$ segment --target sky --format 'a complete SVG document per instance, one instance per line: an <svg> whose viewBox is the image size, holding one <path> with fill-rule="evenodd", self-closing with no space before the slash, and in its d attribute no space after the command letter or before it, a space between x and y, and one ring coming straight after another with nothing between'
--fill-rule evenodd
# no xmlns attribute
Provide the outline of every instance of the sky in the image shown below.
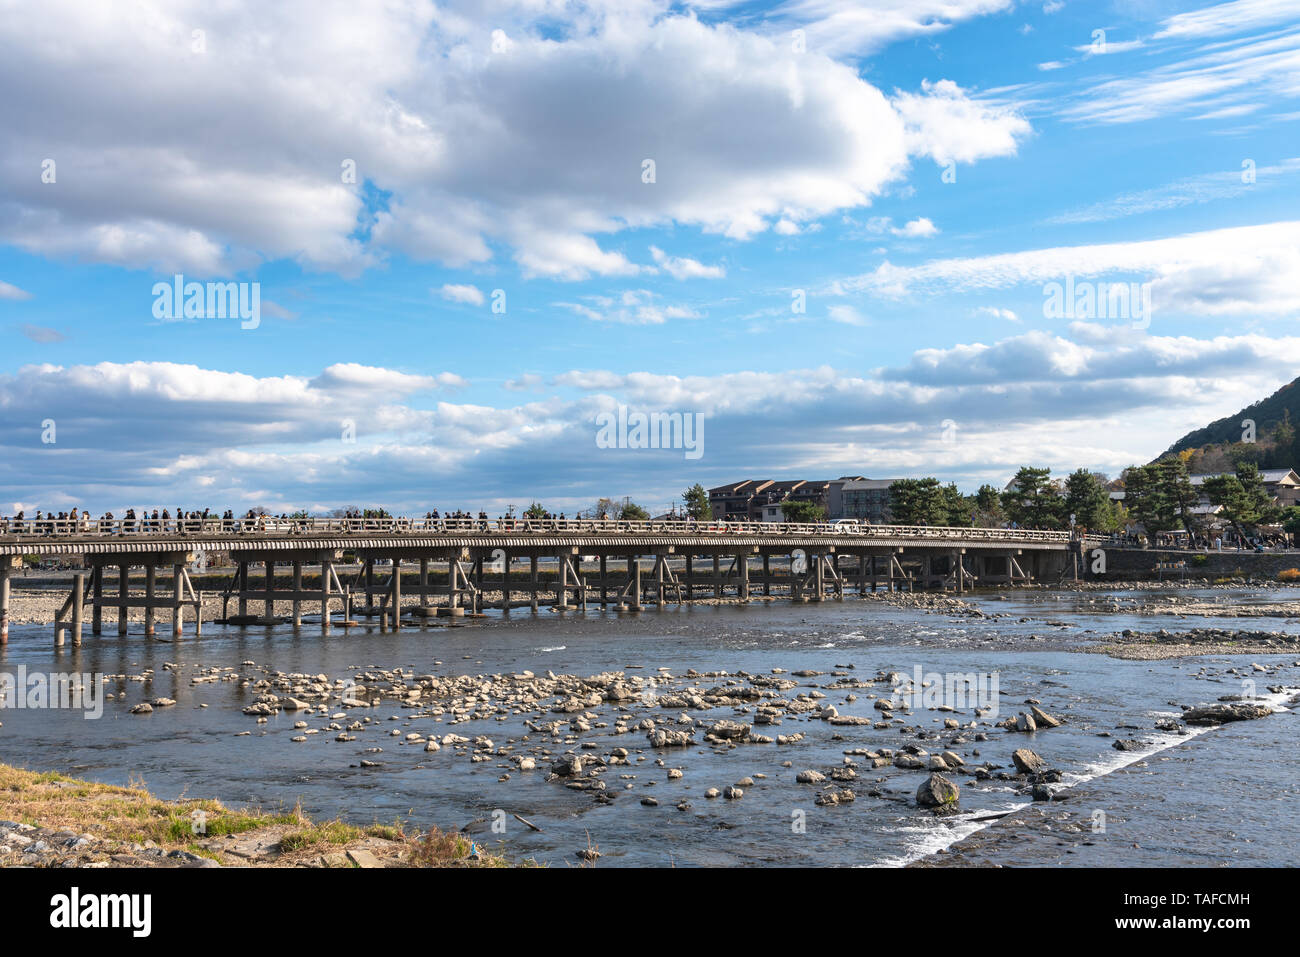
<svg viewBox="0 0 1300 957"><path fill-rule="evenodd" d="M340 2L0 2L0 509L253 508L320 511L349 506L501 512L537 501L559 512L626 495L658 514L697 481L933 475L971 492L1028 464L1109 473L1154 458L1186 432L1249 405L1300 373L1300 10L1292 0L1238 0L1217 4L1064 0L780 0L774 3L512 0ZM643 449L634 429L612 443L602 428L662 412L699 425L694 443ZM237 283L246 313L165 303L175 283Z"/></svg>

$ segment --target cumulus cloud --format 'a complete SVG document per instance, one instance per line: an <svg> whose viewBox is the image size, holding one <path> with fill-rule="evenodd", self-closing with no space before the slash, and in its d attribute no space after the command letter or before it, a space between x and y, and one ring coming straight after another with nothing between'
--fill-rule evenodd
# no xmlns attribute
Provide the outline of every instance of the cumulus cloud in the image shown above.
<svg viewBox="0 0 1300 957"><path fill-rule="evenodd" d="M953 162L970 163L987 157L1014 155L1020 141L1030 133L1030 124L1014 107L992 101L973 99L955 83L949 80L934 82L925 79L920 93L898 92L892 101L905 125L908 150L911 154L929 156L942 166Z"/></svg>
<svg viewBox="0 0 1300 957"><path fill-rule="evenodd" d="M1300 337L1158 337L1076 323L1057 335L1033 330L998 340L919 350L903 365L856 373L825 367L698 376L577 369L546 379L531 373L511 380L499 406L453 399L460 378L339 363L311 377L257 376L168 363L102 363L86 366L31 365L0 377L0 497L41 507L119 508L161 501L214 506L327 507L365 502L422 512L431 507L501 507L528 497L579 505L616 489L643 499L675 498L683 485L683 459L671 449L643 455L595 447L595 416L623 404L645 410L701 412L708 420L704 456L690 474L717 483L752 472L811 475L938 473L970 486L1008 475L1025 462L1113 471L1155 455L1179 435L1290 381L1300 360ZM47 417L58 421L58 446L41 444L38 424ZM957 447L939 443L940 422L958 422ZM562 395L521 402L520 393L540 393L548 384ZM344 419L355 425L355 444L340 440Z"/></svg>
<svg viewBox="0 0 1300 957"><path fill-rule="evenodd" d="M936 235L940 232L930 219L922 217L907 222L903 227L891 230L895 235L910 238L928 238Z"/></svg>
<svg viewBox="0 0 1300 957"><path fill-rule="evenodd" d="M466 284L444 284L440 290L441 297L448 301L480 306L484 304L485 300L484 294L475 286Z"/></svg>
<svg viewBox="0 0 1300 957"><path fill-rule="evenodd" d="M656 265L668 272L673 278L680 280L696 278L704 278L717 279L724 278L726 274L725 268L721 266L708 266L696 260L690 258L669 256L657 247L651 245L650 250L654 261Z"/></svg>
<svg viewBox="0 0 1300 957"><path fill-rule="evenodd" d="M41 255L208 276L253 269L266 260L292 259L306 268L355 275L394 254L454 266L488 262L501 247L527 276L569 280L640 273L616 242L620 230L677 223L744 240L779 223L785 234L833 211L867 205L920 155L964 161L1012 153L1029 126L1008 108L976 99L946 79L889 100L825 46L794 52L787 36L699 20L656 4L500 5L487 12L467 1L436 5L400 0L369 10L361 23L348 2L293 0L273 7L235 1L215 9L199 0L142 0L134 17L121 17L68 0L49 0L36 14L0 20L0 84L27 93L0 101L0 240ZM1010 4L988 0L944 0L925 9L901 3L853 21L881 37L927 31ZM668 273L707 278L721 268L669 258ZM791 5L787 14L827 22L835 16L813 4ZM56 182L42 183L33 156L55 162ZM203 24L203 50L193 47L193 24Z"/></svg>
<svg viewBox="0 0 1300 957"><path fill-rule="evenodd" d="M0 300L20 301L32 298L30 293L12 284L0 280Z"/></svg>

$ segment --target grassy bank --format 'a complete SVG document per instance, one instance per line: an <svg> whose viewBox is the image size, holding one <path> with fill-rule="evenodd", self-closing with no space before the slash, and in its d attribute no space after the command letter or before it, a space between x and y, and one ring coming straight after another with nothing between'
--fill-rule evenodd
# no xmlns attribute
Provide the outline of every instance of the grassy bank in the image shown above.
<svg viewBox="0 0 1300 957"><path fill-rule="evenodd" d="M401 824L357 826L338 820L313 822L299 809L269 812L258 809L232 809L215 800L187 799L168 801L153 796L142 785L123 787L81 780L54 772L35 772L0 763L0 817L23 827L0 829L0 865L68 866L72 859L83 866L180 866L212 861L224 866L415 867L507 866L503 857L478 849L474 858L470 839L453 832L407 833Z"/></svg>

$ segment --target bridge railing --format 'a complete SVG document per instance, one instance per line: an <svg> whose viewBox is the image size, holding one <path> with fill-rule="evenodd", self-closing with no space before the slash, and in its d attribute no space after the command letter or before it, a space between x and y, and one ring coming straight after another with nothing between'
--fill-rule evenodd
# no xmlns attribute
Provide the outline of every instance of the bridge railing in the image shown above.
<svg viewBox="0 0 1300 957"><path fill-rule="evenodd" d="M516 518L487 519L469 518L283 518L260 516L251 518L159 519L147 518L77 519L24 519L0 518L0 537L21 540L132 538L182 539L220 537L257 537L261 538L394 535L407 536L606 534L619 535L732 535L776 537L840 536L852 540L893 539L1063 543L1072 540L1069 531L933 526L873 525L848 521L813 523L664 520L631 521L594 519Z"/></svg>

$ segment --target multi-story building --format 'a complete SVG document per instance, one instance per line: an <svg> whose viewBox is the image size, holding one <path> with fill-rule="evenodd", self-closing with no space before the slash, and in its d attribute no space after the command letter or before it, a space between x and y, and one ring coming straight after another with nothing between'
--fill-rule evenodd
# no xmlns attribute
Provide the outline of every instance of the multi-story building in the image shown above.
<svg viewBox="0 0 1300 957"><path fill-rule="evenodd" d="M710 489L709 495L713 518L717 520L746 521L785 521L780 505L786 501L809 502L822 508L828 520L850 517L869 517L850 514L847 507L846 490L858 483L869 481L860 476L843 476L834 480L748 480ZM885 491L885 508L888 504L888 482Z"/></svg>
<svg viewBox="0 0 1300 957"><path fill-rule="evenodd" d="M890 506L891 500L891 488L896 479L856 479L843 482L839 494L842 504L840 517L857 519L875 524L887 524L891 522Z"/></svg>

